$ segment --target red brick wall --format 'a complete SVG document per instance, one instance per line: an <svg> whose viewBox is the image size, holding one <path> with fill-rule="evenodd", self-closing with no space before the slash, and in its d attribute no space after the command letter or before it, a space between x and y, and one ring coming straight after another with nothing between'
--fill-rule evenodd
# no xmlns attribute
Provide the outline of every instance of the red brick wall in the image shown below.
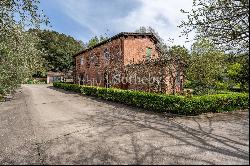
<svg viewBox="0 0 250 166"><path fill-rule="evenodd" d="M170 93L172 94L182 92L183 88L183 78L184 80L183 73L183 65L170 61L166 63L160 63L160 60L158 63L154 62L146 63L145 62L137 64L131 65L127 65L126 68L125 66L127 75L133 81L130 81L128 85L128 89L141 90L152 92ZM136 84L133 83L136 82ZM179 72L178 74L176 73Z"/></svg>
<svg viewBox="0 0 250 166"><path fill-rule="evenodd" d="M152 56L150 57L154 58L158 57L158 52L156 51L156 47L153 40L149 37L145 37L139 36L135 38L134 36L128 36L128 37L124 39L124 63L125 65L135 62L133 63L137 63L142 60L145 60L146 56L146 50L147 48L151 48L152 50Z"/></svg>
<svg viewBox="0 0 250 166"><path fill-rule="evenodd" d="M79 83L77 77L82 75L86 81L87 78L88 82L83 83L88 85L105 86L105 80L104 78L105 72L108 77L109 82L113 80L119 73L122 78L126 75L127 78L131 74L137 73L138 75L145 76L145 74L149 74L152 76L159 76L161 70L160 66L156 66L150 65L144 69L141 67L136 71L130 69L129 68L130 72L123 70L128 69L126 65L133 64L139 64L146 59L146 52L147 48L151 48L151 58L154 59L158 58L158 53L156 50L156 46L151 38L147 36L125 36L118 38L83 53L75 58L76 62L76 66L75 71L76 76L75 83ZM112 87L115 87L141 90L157 92L166 92L170 93L174 90L176 92L182 91L182 85L173 87L171 84L171 77L168 71L166 70L164 78L166 85L160 88L164 88L159 91L159 87L138 84L134 85L129 84L125 81L120 84L111 84ZM105 59L104 55L104 51L107 47L110 57L109 59ZM83 65L80 64L80 59L83 58ZM173 68L170 73L175 73L175 69ZM92 55L94 58L92 62L91 58ZM183 78L181 76L181 82L183 82Z"/></svg>
<svg viewBox="0 0 250 166"><path fill-rule="evenodd" d="M150 37L146 36L142 37L143 36L126 36L113 40L93 49L83 53L83 54L79 55L75 58L76 62L76 73L75 71L76 76L75 83L78 83L77 78L80 74L83 74L85 78L89 80L96 79L100 80L102 86L104 86L104 73L106 70L110 78L115 74L117 74L118 70L123 74L123 66L132 63L136 63L140 61L145 59L147 47L152 49L152 58L156 57L158 54L156 51L154 42ZM90 62L90 55L93 55L99 59L99 63L97 66L93 63ZM104 57L104 48L108 48L110 55L110 60L106 60ZM83 59L83 65L80 65L80 60L81 56Z"/></svg>
<svg viewBox="0 0 250 166"><path fill-rule="evenodd" d="M117 39L113 40L110 42L105 43L105 44L83 53L83 54L79 55L75 58L76 62L76 76L78 76L82 73L84 75L85 79L91 80L95 80L92 85L99 85L95 83L97 82L96 81L100 82L100 86L104 86L104 74L105 70L110 76L113 73L111 72L113 68L120 68L123 66L123 62L122 49L121 39ZM104 51L107 47L109 54L110 58L106 59L104 56ZM95 60L91 61L91 56L95 56L93 57L97 59L99 63L94 63L97 61ZM83 65L80 65L80 59L83 58ZM77 79L76 81L75 79L75 83L78 83ZM90 85L90 81L86 84Z"/></svg>

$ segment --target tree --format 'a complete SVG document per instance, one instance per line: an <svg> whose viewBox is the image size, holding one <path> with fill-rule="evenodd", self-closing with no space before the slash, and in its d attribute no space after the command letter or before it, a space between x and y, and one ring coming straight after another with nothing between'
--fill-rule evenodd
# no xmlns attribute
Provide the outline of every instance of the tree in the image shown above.
<svg viewBox="0 0 250 166"><path fill-rule="evenodd" d="M241 90L246 91L244 90L249 90L248 79L249 81L249 56L247 55L240 55L242 56L238 56L233 62L229 63L228 67L227 68L227 77L231 80L229 80L231 84L232 81L232 85L234 85L239 84L241 89Z"/></svg>
<svg viewBox="0 0 250 166"><path fill-rule="evenodd" d="M108 39L108 37L103 37L102 35L98 38L96 35L93 39L92 37L87 44L88 48L89 48L103 41Z"/></svg>
<svg viewBox="0 0 250 166"><path fill-rule="evenodd" d="M36 70L40 70L44 61L41 57L43 53L35 48L36 45L39 39L33 34L27 32L23 32L21 28L16 27L16 29L12 28L12 31L4 33L8 36L14 37L14 39L10 39L6 38L4 42L0 42L0 54L1 52L0 67L0 94L4 94L9 92L13 90L19 86L19 84L23 82L25 78L29 78Z"/></svg>
<svg viewBox="0 0 250 166"><path fill-rule="evenodd" d="M202 38L207 38L211 39L214 43L220 47L222 47L226 50L241 53L245 52L245 53L249 51L249 0L193 0L193 8L190 12L186 12L182 10L183 13L188 13L188 21L183 21L179 27L183 28L183 34L188 35L191 31L195 30L197 33L197 39Z"/></svg>
<svg viewBox="0 0 250 166"><path fill-rule="evenodd" d="M43 61L41 57L42 52L36 49L35 47L39 40L35 33L31 33L25 32L24 28L28 26L31 27L36 27L38 28L41 23L48 22L46 17L43 16L39 10L38 5L39 1L35 0L1 0L0 3L0 67L0 97L12 91L16 88L27 78L31 76L33 72L39 68L42 61Z"/></svg>
<svg viewBox="0 0 250 166"><path fill-rule="evenodd" d="M151 33L156 37L158 41L156 45L159 51L160 51L160 55L163 56L165 56L167 54L167 50L170 48L164 43L163 37L162 39L156 30L149 26L148 27L142 26L138 29L134 31L137 33Z"/></svg>
<svg viewBox="0 0 250 166"><path fill-rule="evenodd" d="M167 65L169 77L170 78L172 93L175 94L175 87L177 86L181 86L181 88L183 88L183 84L180 84L180 79L181 77L183 81L184 79L185 81L186 69L189 65L190 59L190 55L188 51L184 46L174 45L167 50L167 52L164 57L166 60L170 60L170 63ZM163 58L162 56L161 59Z"/></svg>
<svg viewBox="0 0 250 166"><path fill-rule="evenodd" d="M183 46L177 45L173 45L175 46L170 47L168 51L168 54L169 58L173 58L179 60L183 63L188 66L190 61L190 55L188 50Z"/></svg>
<svg viewBox="0 0 250 166"><path fill-rule="evenodd" d="M140 27L138 27L140 28L134 31L137 33L148 33L148 31L146 27L142 26Z"/></svg>
<svg viewBox="0 0 250 166"><path fill-rule="evenodd" d="M224 53L216 49L214 45L211 41L203 39L199 40L192 45L191 55L190 62L189 66L187 70L187 80L191 81L193 85L194 91L195 89L197 93L203 93L210 89L214 89L218 81L223 81L224 74L226 69L226 63L225 61L226 57Z"/></svg>
<svg viewBox="0 0 250 166"><path fill-rule="evenodd" d="M49 22L48 18L43 13L43 11L40 11L38 6L39 2L39 0L1 0L0 3L0 13L1 11L0 20L0 28L1 32L5 30L9 30L13 28L16 24L20 25L21 27L30 26L38 28L42 23L48 24Z"/></svg>
<svg viewBox="0 0 250 166"><path fill-rule="evenodd" d="M156 37L158 41L156 45L156 46L159 51L159 56L157 60L161 63L156 64L161 67L160 71L163 71L167 69L168 74L169 76L172 92L173 94L177 93L175 91L176 88L175 88L179 81L178 81L180 77L184 79L185 77L185 70L186 68L189 64L190 59L190 55L187 49L183 46L176 45L172 46L167 46L164 42L164 41L155 30L151 27L146 27L142 26L134 32L139 33L151 33ZM164 73L162 73L163 77ZM181 71L180 73L178 72Z"/></svg>
<svg viewBox="0 0 250 166"><path fill-rule="evenodd" d="M95 36L95 37L90 39L87 45L88 45L88 48L93 46L99 43L99 40L97 36Z"/></svg>
<svg viewBox="0 0 250 166"><path fill-rule="evenodd" d="M73 69L73 60L72 56L78 52L84 49L84 47L83 42L75 40L73 37L65 35L66 34L61 34L55 31L45 30L40 30L30 29L29 32L35 32L38 36L40 38L40 42L38 43L37 48L45 53L42 57L46 60L44 64L46 71L53 71L57 72L58 71L63 72L67 72Z"/></svg>
<svg viewBox="0 0 250 166"><path fill-rule="evenodd" d="M161 42L163 45L164 41L160 36L156 30L149 26L148 27L142 26L140 27L138 28L140 29L135 30L135 33L151 33L156 37L160 44Z"/></svg>

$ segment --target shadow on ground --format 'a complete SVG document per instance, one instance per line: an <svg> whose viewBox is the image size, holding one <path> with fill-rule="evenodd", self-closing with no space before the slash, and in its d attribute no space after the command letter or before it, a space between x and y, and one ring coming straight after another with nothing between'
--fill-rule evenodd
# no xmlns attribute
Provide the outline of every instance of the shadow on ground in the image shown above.
<svg viewBox="0 0 250 166"><path fill-rule="evenodd" d="M146 114L150 114L159 116L163 117L167 117L171 118L176 117L183 117L183 115L173 114L169 113L155 112L152 110L141 109L137 107L129 106L121 103L117 103L115 102L102 99L91 96L89 96L82 94L74 92L68 91L63 90L63 89L56 88L52 86L48 86L47 88L60 92L66 94L75 94L89 99L95 101L99 102L101 104L107 104L116 107L117 109L120 108L127 108L131 110L129 111L142 112Z"/></svg>
<svg viewBox="0 0 250 166"><path fill-rule="evenodd" d="M248 111L236 111L228 113L207 114L191 117L178 117L172 118L155 115L151 113L145 113L122 105L85 96L83 97L100 102L104 104L112 105L113 109L107 111L103 110L91 115L85 113L79 114L78 118L68 121L64 121L52 123L52 127L60 126L82 122L83 125L88 124L90 128L66 134L63 136L48 141L44 143L44 162L48 164L53 164L57 163L68 164L249 164L249 115ZM52 87L48 88L67 94L77 94Z"/></svg>

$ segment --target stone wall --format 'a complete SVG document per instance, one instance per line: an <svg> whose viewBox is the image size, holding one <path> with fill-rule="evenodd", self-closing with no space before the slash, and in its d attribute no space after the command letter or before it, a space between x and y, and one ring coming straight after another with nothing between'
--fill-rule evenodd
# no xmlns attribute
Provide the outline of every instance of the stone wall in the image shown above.
<svg viewBox="0 0 250 166"><path fill-rule="evenodd" d="M151 59L154 59L158 57L158 53L156 50L156 46L154 42L151 38L147 37L141 37L143 36L136 37L136 38L132 36L129 36L124 39L124 65L132 64L134 63L138 63L141 61L145 60L147 48L153 49L152 50L151 54Z"/></svg>
<svg viewBox="0 0 250 166"><path fill-rule="evenodd" d="M75 57L75 72L74 82L78 84L82 84L107 87L115 87L125 89L133 89L153 92L174 93L182 91L183 78L181 75L183 70L178 63L173 61L166 63L158 63L159 56L155 42L150 36L127 36L123 36L107 42L91 49L90 49ZM147 49L150 49L151 55L149 62L146 57ZM181 71L178 76L179 84L175 84L177 69Z"/></svg>
<svg viewBox="0 0 250 166"><path fill-rule="evenodd" d="M136 64L127 65L125 68L126 70L126 74L129 81L128 85L128 89L141 90L150 92L161 93L168 93L172 94L179 93L183 91L184 71L184 67L182 63L176 62L172 60L165 61L154 60L156 61L146 62L144 61L140 63Z"/></svg>
<svg viewBox="0 0 250 166"><path fill-rule="evenodd" d="M80 55L75 58L76 64L76 69L75 71L76 75L76 79L75 83L79 83L78 77L82 77L86 80L85 84L91 85L105 86L104 79L104 75L110 75L111 71L113 71L114 68L121 69L123 65L122 46L122 39L116 39L105 44L88 51Z"/></svg>

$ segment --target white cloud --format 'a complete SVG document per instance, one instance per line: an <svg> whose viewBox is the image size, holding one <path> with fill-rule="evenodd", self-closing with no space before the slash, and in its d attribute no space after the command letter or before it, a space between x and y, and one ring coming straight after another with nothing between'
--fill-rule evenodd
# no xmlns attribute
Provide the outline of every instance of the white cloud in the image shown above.
<svg viewBox="0 0 250 166"><path fill-rule="evenodd" d="M181 20L186 19L186 16L181 13L180 9L189 10L190 10L192 6L192 0L153 0L139 0L142 2L142 6L139 9L132 12L130 14L125 17L118 20L114 20L114 21L119 23L115 25L121 25L126 29L132 31L140 26L144 25L145 26L150 26L154 28L165 41L166 43L169 38L173 38L174 40L174 44L178 44L183 45L190 47L190 43L185 43L185 37L179 37L181 33L182 30L177 27L181 22ZM160 17L161 19L158 18Z"/></svg>
<svg viewBox="0 0 250 166"><path fill-rule="evenodd" d="M174 38L174 44L184 45L188 48L190 48L191 43L185 43L185 37L178 37L181 33L181 29L177 27L180 24L181 20L186 19L186 15L180 12L181 9L190 10L192 6L192 0L136 0L140 3L135 3L135 0L130 2L126 4L121 4L122 1L117 0L109 1L105 1L105 3L97 4L101 1L93 1L66 0L62 1L59 1L63 8L63 10L66 14L77 22L83 27L89 29L93 36L103 34L107 32L107 28L111 32L111 36L122 31L134 31L141 26L150 26L156 30L162 38L166 41L170 38ZM134 9L128 10L128 7L133 7L134 3L136 5ZM121 8L124 7L124 10Z"/></svg>

